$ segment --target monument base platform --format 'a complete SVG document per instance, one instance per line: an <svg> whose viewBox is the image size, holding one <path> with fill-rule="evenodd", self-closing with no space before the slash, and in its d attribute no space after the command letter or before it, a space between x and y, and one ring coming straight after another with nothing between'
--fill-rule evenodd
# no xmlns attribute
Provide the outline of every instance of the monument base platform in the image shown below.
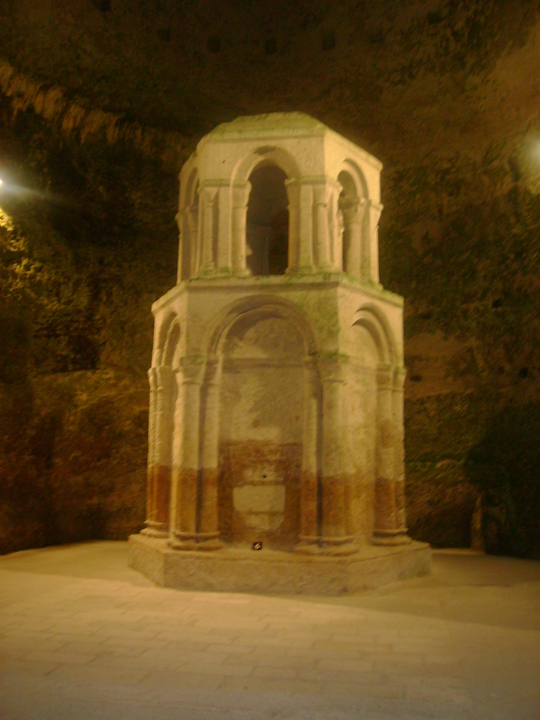
<svg viewBox="0 0 540 720"><path fill-rule="evenodd" d="M377 587L404 579L431 573L431 549L428 544L414 541L403 545L389 546L361 546L356 554L344 556L320 555L307 555L264 549L259 551L231 546L213 552L191 551L180 551L170 548L166 539L158 539L139 534L129 536L129 565L160 586L188 590L280 594L339 595Z"/></svg>

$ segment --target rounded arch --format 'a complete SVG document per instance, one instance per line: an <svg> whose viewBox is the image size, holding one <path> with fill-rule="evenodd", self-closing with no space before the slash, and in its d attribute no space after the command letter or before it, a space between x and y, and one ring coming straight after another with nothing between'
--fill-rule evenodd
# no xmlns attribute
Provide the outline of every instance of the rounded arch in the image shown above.
<svg viewBox="0 0 540 720"><path fill-rule="evenodd" d="M156 366L172 366L178 353L180 336L180 324L177 315L172 311L167 314L158 331L158 336L157 351L154 364Z"/></svg>
<svg viewBox="0 0 540 720"><path fill-rule="evenodd" d="M364 174L358 165L350 159L345 159L341 165L337 177L338 181L342 184L344 192L348 195L359 198L369 198L369 191L367 181ZM348 185L344 185L340 180L340 175L346 176L348 181Z"/></svg>
<svg viewBox="0 0 540 720"><path fill-rule="evenodd" d="M247 205L246 226L246 264L252 275L283 275L288 267L289 259L289 202L286 183L287 174L273 161L263 160L252 171L249 177L251 188Z"/></svg>
<svg viewBox="0 0 540 720"><path fill-rule="evenodd" d="M261 147L249 152L238 160L233 170L231 179L233 184L243 184L247 182L251 173L255 170L257 166L263 163L276 165L286 174L289 181L299 177L299 169L295 159L288 151L278 146L261 146Z"/></svg>
<svg viewBox="0 0 540 720"><path fill-rule="evenodd" d="M225 308L216 322L209 336L207 345L209 357L215 357L221 354L223 346L229 331L239 318L249 313L264 313L288 320L298 332L304 343L305 355L315 355L319 350L319 341L311 324L304 314L293 304L283 299L261 295L247 298L235 302Z"/></svg>
<svg viewBox="0 0 540 720"><path fill-rule="evenodd" d="M373 338L379 354L379 363L382 365L394 365L398 359L398 355L395 342L392 331L385 317L375 305L365 305L358 310L353 321L353 326L357 325L365 328Z"/></svg>

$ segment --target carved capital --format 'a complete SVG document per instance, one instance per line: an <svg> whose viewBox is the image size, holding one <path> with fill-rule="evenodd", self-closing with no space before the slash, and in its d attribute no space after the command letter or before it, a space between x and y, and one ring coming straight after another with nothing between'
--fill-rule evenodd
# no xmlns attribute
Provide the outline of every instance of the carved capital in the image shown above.
<svg viewBox="0 0 540 720"><path fill-rule="evenodd" d="M247 206L247 205L252 187L251 183L249 181L242 184L236 184L232 186L232 204L234 208L241 208Z"/></svg>
<svg viewBox="0 0 540 720"><path fill-rule="evenodd" d="M344 356L337 355L333 356L319 357L317 360L317 365L320 374L321 380L323 384L336 383L344 383L344 372L348 359Z"/></svg>
<svg viewBox="0 0 540 720"><path fill-rule="evenodd" d="M177 374L177 381L181 384L192 384L201 385L203 381L205 368L204 362L198 359L194 360L188 357L182 357L180 363L180 368Z"/></svg>

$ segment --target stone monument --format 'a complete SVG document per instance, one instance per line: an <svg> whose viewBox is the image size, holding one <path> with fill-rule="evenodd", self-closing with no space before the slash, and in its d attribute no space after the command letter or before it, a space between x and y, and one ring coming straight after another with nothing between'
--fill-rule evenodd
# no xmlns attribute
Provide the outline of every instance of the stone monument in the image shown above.
<svg viewBox="0 0 540 720"><path fill-rule="evenodd" d="M373 586L430 571L430 547L407 537L404 494L402 298L381 288L378 267L378 223L380 215L380 161L302 112L242 117L223 124L204 137L180 172L178 284L153 304L155 331L150 383L149 445L146 528L130 538L130 564L161 585L197 589L334 594Z"/></svg>

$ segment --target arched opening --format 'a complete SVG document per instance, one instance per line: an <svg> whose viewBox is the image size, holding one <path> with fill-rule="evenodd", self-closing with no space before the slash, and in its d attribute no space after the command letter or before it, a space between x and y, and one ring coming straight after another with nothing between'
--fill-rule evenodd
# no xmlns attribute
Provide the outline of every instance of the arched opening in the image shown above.
<svg viewBox="0 0 540 720"><path fill-rule="evenodd" d="M341 218L343 237L342 252L343 252L342 265L344 271L349 274L354 276L358 276L360 271L360 241L358 223L358 210L359 200L355 183L350 174L345 171L341 171L338 176L338 180L342 187L339 199L339 207L338 212Z"/></svg>
<svg viewBox="0 0 540 720"><path fill-rule="evenodd" d="M291 550L299 538L300 488L304 426L304 360L307 350L304 339L292 320L282 316L278 309L266 307L243 313L233 322L222 345L223 365L220 402L219 443L219 527L222 539L235 544L250 544L261 540L265 546Z"/></svg>
<svg viewBox="0 0 540 720"><path fill-rule="evenodd" d="M252 275L283 275L288 267L289 224L288 198L285 183L287 176L285 172L275 164L265 162L254 169L249 178L252 186L249 199L247 213L246 246L246 264Z"/></svg>

